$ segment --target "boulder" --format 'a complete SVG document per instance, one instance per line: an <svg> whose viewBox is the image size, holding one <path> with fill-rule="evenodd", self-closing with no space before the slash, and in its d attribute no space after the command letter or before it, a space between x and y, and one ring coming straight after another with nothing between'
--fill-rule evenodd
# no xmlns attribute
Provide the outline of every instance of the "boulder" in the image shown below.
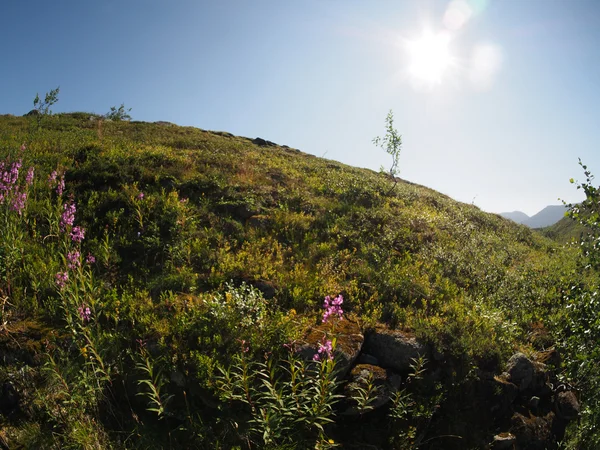
<svg viewBox="0 0 600 450"><path fill-rule="evenodd" d="M32 116L37 116L41 114L39 110L35 109L31 110L27 113L23 116L25 117Z"/></svg>
<svg viewBox="0 0 600 450"><path fill-rule="evenodd" d="M297 351L307 360L311 360L317 352L320 344L327 340L331 340L336 339L336 346L334 350L334 359L339 370L341 376L345 376L349 371L356 361L362 349L364 338L358 323L352 316L348 315L341 319L335 319L328 322L311 328L297 347Z"/></svg>
<svg viewBox="0 0 600 450"><path fill-rule="evenodd" d="M277 146L277 144L273 142L258 137L252 140L252 142L256 145L263 147L268 147Z"/></svg>
<svg viewBox="0 0 600 450"><path fill-rule="evenodd" d="M413 359L417 358L428 353L428 348L413 336L403 331L395 331L382 328L374 331L368 335L365 339L364 351L376 358L382 367L392 369L400 373L408 373Z"/></svg>
<svg viewBox="0 0 600 450"><path fill-rule="evenodd" d="M552 430L552 426L555 414L551 412L545 416L541 417L531 415L528 417L516 412L511 419L511 424L510 433L514 435L520 448L535 450L542 450L554 447L554 438Z"/></svg>
<svg viewBox="0 0 600 450"><path fill-rule="evenodd" d="M513 383L518 386L520 391L523 391L530 387L534 377L534 363L522 353L516 353L508 360L506 373L507 372L509 376L509 380Z"/></svg>
<svg viewBox="0 0 600 450"><path fill-rule="evenodd" d="M570 421L578 417L580 412L580 405L574 392L570 391L563 391L555 394L555 400L554 404L557 415L561 418L567 421Z"/></svg>
<svg viewBox="0 0 600 450"><path fill-rule="evenodd" d="M390 399L392 394L400 387L401 379L399 375L375 365L365 364L358 364L350 371L350 379L344 388L344 393L346 408L342 414L347 415L359 415L379 408L387 403ZM364 390L368 388L369 379L373 389L367 404L363 406L363 410L358 404L360 396L365 394Z"/></svg>

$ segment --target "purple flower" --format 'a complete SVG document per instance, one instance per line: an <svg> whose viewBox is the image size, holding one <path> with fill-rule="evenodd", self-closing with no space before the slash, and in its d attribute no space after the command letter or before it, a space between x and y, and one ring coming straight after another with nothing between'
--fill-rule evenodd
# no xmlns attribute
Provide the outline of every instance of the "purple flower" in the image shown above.
<svg viewBox="0 0 600 450"><path fill-rule="evenodd" d="M96 261L95 257L90 253L89 252L86 258L86 263L89 264L94 264Z"/></svg>
<svg viewBox="0 0 600 450"><path fill-rule="evenodd" d="M57 185L56 189L56 193L60 196L63 194L65 187L64 175L63 175Z"/></svg>
<svg viewBox="0 0 600 450"><path fill-rule="evenodd" d="M80 242L84 240L85 236L85 229L81 227L75 226L74 228L73 226L71 233L71 237L72 241L76 242Z"/></svg>
<svg viewBox="0 0 600 450"><path fill-rule="evenodd" d="M66 231L67 226L72 226L75 218L76 207L75 203L65 203L63 206L63 213L60 220L60 228L62 232Z"/></svg>
<svg viewBox="0 0 600 450"><path fill-rule="evenodd" d="M142 192L140 192L136 197L137 200L142 200L144 197L144 193Z"/></svg>
<svg viewBox="0 0 600 450"><path fill-rule="evenodd" d="M58 272L55 276L57 287L58 285L59 289L63 289L68 281L69 277L67 272Z"/></svg>
<svg viewBox="0 0 600 450"><path fill-rule="evenodd" d="M53 171L49 176L48 179L48 183L49 187L52 187L56 181L57 175L57 171Z"/></svg>
<svg viewBox="0 0 600 450"><path fill-rule="evenodd" d="M72 270L76 269L76 268L80 267L81 264L80 257L81 256L79 251L76 250L67 254L68 268Z"/></svg>
<svg viewBox="0 0 600 450"><path fill-rule="evenodd" d="M28 193L24 192L19 193L19 192L18 185L16 188L14 198L13 196L11 207L10 205L11 210L15 211L20 215L21 215L26 203L27 198L27 194Z"/></svg>
<svg viewBox="0 0 600 450"><path fill-rule="evenodd" d="M29 187L32 184L34 176L34 168L32 165L28 170L26 178L26 183Z"/></svg>
<svg viewBox="0 0 600 450"><path fill-rule="evenodd" d="M337 315L342 320L343 311L341 307L343 303L343 297L340 293L334 300L331 300L330 296L326 296L324 302L323 307L325 308L325 312L323 313L322 322L325 323L328 321L329 317L333 315Z"/></svg>
<svg viewBox="0 0 600 450"><path fill-rule="evenodd" d="M26 145L27 144L23 143L20 148L21 151L25 151L26 149Z"/></svg>
<svg viewBox="0 0 600 450"><path fill-rule="evenodd" d="M323 357L333 361L333 355L332 340L324 340L324 342L318 344L318 348L317 352L313 357L313 361L320 361Z"/></svg>
<svg viewBox="0 0 600 450"><path fill-rule="evenodd" d="M87 307L83 304L78 308L78 312L79 314L81 319L85 322L89 321L91 317L91 311L89 307Z"/></svg>

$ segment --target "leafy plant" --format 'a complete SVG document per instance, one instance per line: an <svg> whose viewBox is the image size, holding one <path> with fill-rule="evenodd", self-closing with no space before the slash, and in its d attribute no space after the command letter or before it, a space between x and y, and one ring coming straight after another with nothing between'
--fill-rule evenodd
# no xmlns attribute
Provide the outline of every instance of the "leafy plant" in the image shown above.
<svg viewBox="0 0 600 450"><path fill-rule="evenodd" d="M373 139L373 144L380 147L392 156L392 163L388 171L381 167L381 172L386 172L394 180L394 184L390 192L394 189L397 183L396 176L398 173L398 167L402 141L401 135L398 132L394 127L393 118L393 112L391 109L386 116L386 133L383 138L377 137Z"/></svg>
<svg viewBox="0 0 600 450"><path fill-rule="evenodd" d="M130 120L131 118L129 112L133 109L131 108L126 109L123 103L119 107L113 106L111 107L109 112L105 114L104 118L115 121Z"/></svg>

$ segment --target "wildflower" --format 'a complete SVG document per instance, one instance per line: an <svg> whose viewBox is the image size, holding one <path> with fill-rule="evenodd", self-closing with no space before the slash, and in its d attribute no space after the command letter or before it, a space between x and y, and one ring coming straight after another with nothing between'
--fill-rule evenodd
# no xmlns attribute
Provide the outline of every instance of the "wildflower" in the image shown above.
<svg viewBox="0 0 600 450"><path fill-rule="evenodd" d="M19 193L18 186L17 186L14 197L13 197L11 206L9 207L14 211L16 211L20 216L22 213L22 211L25 207L25 205L27 197L27 193L23 192Z"/></svg>
<svg viewBox="0 0 600 450"><path fill-rule="evenodd" d="M330 296L326 296L324 302L323 307L325 308L325 312L323 313L322 322L325 323L328 321L329 317L333 315L337 315L342 320L343 311L341 307L343 301L343 297L340 293L334 300L331 300Z"/></svg>
<svg viewBox="0 0 600 450"><path fill-rule="evenodd" d="M49 187L52 187L54 184L56 180L58 173L57 175L57 171L53 171L49 176L48 179L48 183Z"/></svg>
<svg viewBox="0 0 600 450"><path fill-rule="evenodd" d="M68 281L69 277L67 272L58 272L55 277L56 279L56 283L59 288L59 289L63 289Z"/></svg>
<svg viewBox="0 0 600 450"><path fill-rule="evenodd" d="M72 228L71 234L71 238L73 242L80 242L84 240L85 236L85 229L81 227L76 226Z"/></svg>
<svg viewBox="0 0 600 450"><path fill-rule="evenodd" d="M57 185L56 189L56 193L60 196L63 194L65 187L64 175L63 175Z"/></svg>
<svg viewBox="0 0 600 450"><path fill-rule="evenodd" d="M21 151L25 151L26 149L26 145L27 144L23 143L20 148Z"/></svg>
<svg viewBox="0 0 600 450"><path fill-rule="evenodd" d="M332 340L327 340L322 343L319 343L317 353L313 357L313 361L321 361L323 357L333 361L333 355Z"/></svg>
<svg viewBox="0 0 600 450"><path fill-rule="evenodd" d="M89 252L86 258L86 263L89 264L94 264L96 261L95 257L90 253Z"/></svg>
<svg viewBox="0 0 600 450"><path fill-rule="evenodd" d="M60 227L61 231L65 231L67 226L72 226L74 221L76 209L76 205L72 202L70 203L65 203L63 206L63 213L60 220Z"/></svg>
<svg viewBox="0 0 600 450"><path fill-rule="evenodd" d="M144 197L144 193L142 192L140 192L136 197L137 200L142 200Z"/></svg>
<svg viewBox="0 0 600 450"><path fill-rule="evenodd" d="M76 250L67 254L68 268L72 270L76 269L76 268L80 267L81 264L80 259L80 252Z"/></svg>
<svg viewBox="0 0 600 450"><path fill-rule="evenodd" d="M34 168L32 165L28 170L26 178L26 183L29 187L32 184L34 176Z"/></svg>
<svg viewBox="0 0 600 450"><path fill-rule="evenodd" d="M79 314L81 319L85 322L89 321L91 316L91 311L89 307L86 307L83 303L78 309Z"/></svg>

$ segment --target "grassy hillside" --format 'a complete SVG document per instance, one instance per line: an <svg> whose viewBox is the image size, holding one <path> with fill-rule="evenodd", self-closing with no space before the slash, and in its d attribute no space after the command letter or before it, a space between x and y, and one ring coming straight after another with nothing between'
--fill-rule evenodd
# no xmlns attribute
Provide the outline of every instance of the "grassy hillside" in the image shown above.
<svg viewBox="0 0 600 450"><path fill-rule="evenodd" d="M344 295L344 312L355 318L364 332L381 325L407 331L445 356L451 368L433 389L418 394L443 404L443 398L455 398L479 369L500 372L508 357L518 349L530 353L550 347L554 341L550 324L561 315L562 288L569 283L585 283L576 269L575 250L498 216L455 201L428 188L400 180L393 191L387 176L274 145L258 146L245 137L167 124L90 120L89 114L77 113L44 118L40 127L33 118L0 116L0 147L5 170L21 159L20 192L28 192L22 210L7 200L0 206L4 240L0 243L3 359L0 376L19 391L19 411L1 418L2 437L14 448L263 448L250 420L258 416L222 396L222 370L246 360L276 366L291 343L320 321L324 296ZM357 439L333 405L321 424L297 425L296 445L324 448L341 443L348 449ZM435 439L435 429L416 415L400 421L381 438L393 443L396 435L406 436L406 449L418 436L423 448L454 448ZM65 225L65 211L75 205L74 221ZM25 170L35 167L32 185L25 183ZM76 239L74 226L85 229L85 239ZM58 188L64 175L65 191Z"/></svg>

